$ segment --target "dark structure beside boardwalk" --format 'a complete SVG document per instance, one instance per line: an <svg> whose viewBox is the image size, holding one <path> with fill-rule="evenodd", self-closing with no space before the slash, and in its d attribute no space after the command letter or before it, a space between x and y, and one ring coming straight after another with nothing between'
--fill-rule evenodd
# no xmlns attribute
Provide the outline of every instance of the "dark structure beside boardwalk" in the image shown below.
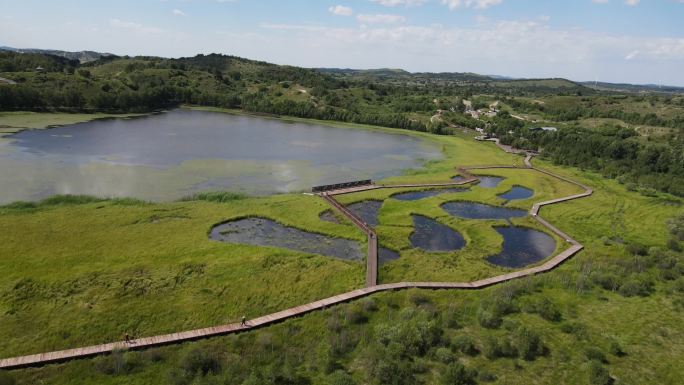
<svg viewBox="0 0 684 385"><path fill-rule="evenodd" d="M327 185L316 186L312 187L312 192L317 193L342 189L356 187L371 185L373 180L361 180L359 181L354 181L335 184Z"/></svg>

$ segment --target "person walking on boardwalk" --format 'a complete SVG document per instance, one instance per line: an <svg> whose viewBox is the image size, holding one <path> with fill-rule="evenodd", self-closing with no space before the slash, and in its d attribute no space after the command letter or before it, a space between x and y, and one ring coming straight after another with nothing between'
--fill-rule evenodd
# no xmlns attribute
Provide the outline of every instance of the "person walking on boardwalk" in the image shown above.
<svg viewBox="0 0 684 385"><path fill-rule="evenodd" d="M125 333L124 338L126 344L130 344L131 343L131 339L129 334L127 333Z"/></svg>
<svg viewBox="0 0 684 385"><path fill-rule="evenodd" d="M245 327L246 325L246 316L243 315L241 321L240 325L241 327Z"/></svg>

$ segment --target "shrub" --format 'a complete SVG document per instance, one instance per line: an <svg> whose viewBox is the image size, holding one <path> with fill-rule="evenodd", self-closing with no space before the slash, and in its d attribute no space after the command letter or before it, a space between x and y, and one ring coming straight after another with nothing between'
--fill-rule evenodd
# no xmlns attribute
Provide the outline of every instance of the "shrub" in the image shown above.
<svg viewBox="0 0 684 385"><path fill-rule="evenodd" d="M677 252L681 252L682 250L682 248L678 240L674 238L670 238L667 242L667 247L671 250Z"/></svg>
<svg viewBox="0 0 684 385"><path fill-rule="evenodd" d="M14 378L10 374L5 371L0 370L0 385L14 385L16 382Z"/></svg>
<svg viewBox="0 0 684 385"><path fill-rule="evenodd" d="M485 382L493 382L497 380L498 379L496 375L492 373L485 370L480 370L478 374L478 380Z"/></svg>
<svg viewBox="0 0 684 385"><path fill-rule="evenodd" d="M627 251L632 254L635 255L644 256L648 254L648 249L643 245L636 243L629 243L627 246Z"/></svg>
<svg viewBox="0 0 684 385"><path fill-rule="evenodd" d="M453 361L454 361L454 355L450 349L444 347L440 347L435 350L435 358L440 362L447 364Z"/></svg>
<svg viewBox="0 0 684 385"><path fill-rule="evenodd" d="M362 324L367 322L368 318L364 311L357 305L348 305L345 314L346 321L350 324Z"/></svg>
<svg viewBox="0 0 684 385"><path fill-rule="evenodd" d="M524 359L529 361L541 356L546 355L547 349L544 345L539 335L532 329L525 327L518 328L516 335L517 353Z"/></svg>
<svg viewBox="0 0 684 385"><path fill-rule="evenodd" d="M187 375L192 375L199 373L205 375L208 373L218 373L221 369L221 365L218 357L216 354L212 354L200 348L194 348L187 353L180 363L180 367L184 370Z"/></svg>
<svg viewBox="0 0 684 385"><path fill-rule="evenodd" d="M515 347L513 346L508 338L503 338L500 342L496 337L490 336L485 339L484 348L484 352L485 356L489 359L493 359L506 357L511 358L516 357L518 353Z"/></svg>
<svg viewBox="0 0 684 385"><path fill-rule="evenodd" d="M472 356L476 356L479 352L473 340L470 336L466 335L459 335L454 338L453 345L455 349L463 353Z"/></svg>
<svg viewBox="0 0 684 385"><path fill-rule="evenodd" d="M562 332L569 334L573 334L578 340L582 340L587 338L587 333L586 328L583 324L576 322L568 322L561 324L560 328Z"/></svg>
<svg viewBox="0 0 684 385"><path fill-rule="evenodd" d="M441 378L441 383L445 385L472 385L476 383L475 379L477 375L477 372L473 370L467 369L464 365L459 362L455 362L447 366L446 370L442 373Z"/></svg>
<svg viewBox="0 0 684 385"><path fill-rule="evenodd" d="M342 370L338 370L329 375L327 381L327 385L355 385L353 378L346 372Z"/></svg>
<svg viewBox="0 0 684 385"><path fill-rule="evenodd" d="M362 306L362 309L367 312L371 312L379 310L376 301L372 298L366 298L361 302Z"/></svg>
<svg viewBox="0 0 684 385"><path fill-rule="evenodd" d="M562 319L562 315L560 311L555 304L551 302L548 298L542 298L542 299L532 304L531 308L531 312L539 314L543 318L549 321L556 322L560 321Z"/></svg>
<svg viewBox="0 0 684 385"><path fill-rule="evenodd" d="M653 289L653 285L652 282L641 279L631 278L627 281L620 287L619 292L622 295L626 297L639 296L646 296L650 295Z"/></svg>
<svg viewBox="0 0 684 385"><path fill-rule="evenodd" d="M589 383L593 385L608 385L613 382L608 371L600 362L592 360L589 365Z"/></svg>
<svg viewBox="0 0 684 385"><path fill-rule="evenodd" d="M410 301L417 306L423 305L424 304L428 304L431 302L429 298L424 294L419 292L412 292L409 297Z"/></svg>
<svg viewBox="0 0 684 385"><path fill-rule="evenodd" d="M69 205L75 205L91 203L100 202L104 201L105 199L100 198L87 195L57 195L41 200L39 204L42 206Z"/></svg>
<svg viewBox="0 0 684 385"><path fill-rule="evenodd" d="M592 275L592 282L600 286L605 290L614 291L620 287L621 283L621 279L616 274L610 273L597 272L597 273Z"/></svg>
<svg viewBox="0 0 684 385"><path fill-rule="evenodd" d="M618 357L622 357L626 355L627 355L620 344L616 341L612 341L609 348L609 352L613 355Z"/></svg>
<svg viewBox="0 0 684 385"><path fill-rule="evenodd" d="M247 195L241 193L221 191L215 192L207 192L197 193L187 197L181 198L181 201L205 201L219 203L225 203L248 198Z"/></svg>
<svg viewBox="0 0 684 385"><path fill-rule="evenodd" d="M590 360L597 361L603 363L607 363L608 361L606 357L602 351L598 348L593 346L588 348L585 351L585 356Z"/></svg>
<svg viewBox="0 0 684 385"><path fill-rule="evenodd" d="M494 314L490 311L479 307L477 314L478 323L482 326L486 328L497 328L501 325L502 321L501 317Z"/></svg>
<svg viewBox="0 0 684 385"><path fill-rule="evenodd" d="M97 357L94 361L96 370L104 374L113 375L121 375L131 373L143 365L142 364L139 353L135 352L124 352L117 350L108 355Z"/></svg>

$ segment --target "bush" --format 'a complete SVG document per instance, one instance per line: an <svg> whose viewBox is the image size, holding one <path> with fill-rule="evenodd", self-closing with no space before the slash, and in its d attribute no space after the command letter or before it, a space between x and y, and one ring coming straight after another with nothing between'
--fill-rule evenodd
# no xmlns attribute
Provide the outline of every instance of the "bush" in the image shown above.
<svg viewBox="0 0 684 385"><path fill-rule="evenodd" d="M616 341L612 341L609 348L609 352L613 355L618 357L622 357L627 355L620 344Z"/></svg>
<svg viewBox="0 0 684 385"><path fill-rule="evenodd" d="M454 338L453 347L457 350L463 353L472 356L476 356L479 352L473 340L470 336L466 335L460 335Z"/></svg>
<svg viewBox="0 0 684 385"><path fill-rule="evenodd" d="M215 192L207 192L197 193L187 197L181 198L181 201L206 201L218 203L225 203L248 198L247 195L241 193L221 191Z"/></svg>
<svg viewBox="0 0 684 385"><path fill-rule="evenodd" d="M111 375L122 375L131 373L143 365L140 357L140 353L134 352L124 352L117 350L108 355L97 357L94 361L96 370L104 374Z"/></svg>
<svg viewBox="0 0 684 385"><path fill-rule="evenodd" d="M362 324L367 322L368 318L365 313L358 305L354 304L355 305L348 305L345 314L345 320L350 324Z"/></svg>
<svg viewBox="0 0 684 385"><path fill-rule="evenodd" d="M551 302L548 298L543 298L539 300L530 304L527 308L528 312L539 314L543 318L549 321L556 322L560 321L562 319L562 315L560 311L555 304Z"/></svg>
<svg viewBox="0 0 684 385"><path fill-rule="evenodd" d="M576 322L567 322L562 324L560 328L562 332L569 334L573 334L578 340L582 340L588 338L586 328L583 324Z"/></svg>
<svg viewBox="0 0 684 385"><path fill-rule="evenodd" d="M501 317L492 313L491 311L479 307L477 314L478 323L483 327L488 328L497 328L501 325L502 321Z"/></svg>
<svg viewBox="0 0 684 385"><path fill-rule="evenodd" d="M424 294L419 292L414 292L410 294L409 298L411 302L417 306L419 306L424 304L428 304L431 302L429 298Z"/></svg>
<svg viewBox="0 0 684 385"><path fill-rule="evenodd" d="M613 381L608 371L600 362L592 360L589 365L589 383L593 385L607 385L612 384Z"/></svg>
<svg viewBox="0 0 684 385"><path fill-rule="evenodd" d="M522 327L518 329L516 337L517 353L524 359L529 361L541 356L546 355L547 349L544 345L539 335L533 330L526 327Z"/></svg>
<svg viewBox="0 0 684 385"><path fill-rule="evenodd" d="M667 242L667 247L671 250L677 252L681 252L682 250L682 248L678 240L674 238L670 238Z"/></svg>
<svg viewBox="0 0 684 385"><path fill-rule="evenodd" d="M653 289L653 285L652 282L643 280L641 279L631 278L620 287L619 292L622 295L626 297L639 296L646 296L650 295Z"/></svg>
<svg viewBox="0 0 684 385"><path fill-rule="evenodd" d="M14 385L16 382L14 378L8 373L6 371L0 370L0 385Z"/></svg>
<svg viewBox="0 0 684 385"><path fill-rule="evenodd" d="M607 363L608 361L606 357L602 351L596 347L590 347L585 350L585 356L590 360L597 361L603 363Z"/></svg>
<svg viewBox="0 0 684 385"><path fill-rule="evenodd" d="M330 375L327 380L327 385L355 385L353 378L346 372L342 370L337 370Z"/></svg>
<svg viewBox="0 0 684 385"><path fill-rule="evenodd" d="M648 249L643 245L635 243L629 243L627 246L627 251L633 255L635 255L644 256L648 254Z"/></svg>
<svg viewBox="0 0 684 385"><path fill-rule="evenodd" d="M194 375L198 373L205 375L209 373L218 373L221 369L221 365L218 357L216 354L212 354L200 348L194 348L187 353L180 363L180 367L184 370L187 375Z"/></svg>
<svg viewBox="0 0 684 385"><path fill-rule="evenodd" d="M467 369L464 365L459 362L455 362L447 366L446 370L442 373L441 378L441 383L445 385L472 385L476 384L475 378L477 377L477 372L473 370Z"/></svg>
<svg viewBox="0 0 684 385"><path fill-rule="evenodd" d="M444 347L440 347L435 350L435 358L440 362L447 364L453 361L454 361L454 355L450 349Z"/></svg>
<svg viewBox="0 0 684 385"><path fill-rule="evenodd" d="M484 350L485 357L489 359L493 359L506 357L511 358L517 357L517 351L508 338L503 338L500 342L496 337L490 336L485 339Z"/></svg>

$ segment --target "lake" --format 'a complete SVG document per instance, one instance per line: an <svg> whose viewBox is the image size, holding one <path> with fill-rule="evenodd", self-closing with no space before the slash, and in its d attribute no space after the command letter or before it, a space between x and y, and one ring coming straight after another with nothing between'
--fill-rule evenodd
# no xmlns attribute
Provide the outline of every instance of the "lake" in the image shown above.
<svg viewBox="0 0 684 385"><path fill-rule="evenodd" d="M82 194L117 197L128 196L157 201L172 200L201 191L227 190L259 195L306 190L315 185L362 179L377 179L400 174L406 169L421 167L424 161L442 158L438 145L408 135L378 130L356 129L212 112L178 109L169 112L131 119L100 120L44 130L27 130L0 140L0 202L6 203L17 200L34 200L57 194Z"/></svg>

